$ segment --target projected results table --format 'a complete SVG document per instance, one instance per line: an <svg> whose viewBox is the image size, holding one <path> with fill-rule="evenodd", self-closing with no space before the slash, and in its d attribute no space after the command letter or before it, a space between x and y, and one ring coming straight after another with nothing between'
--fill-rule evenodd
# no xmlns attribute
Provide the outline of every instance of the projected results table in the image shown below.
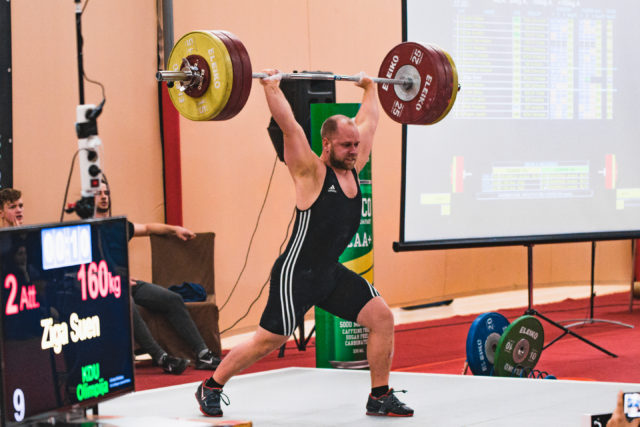
<svg viewBox="0 0 640 427"><path fill-rule="evenodd" d="M496 4L493 10L473 10L467 1L459 1L454 20L455 59L463 89L458 96L455 112L457 118L534 119L613 119L613 30L615 11L591 9L576 11L572 9L545 5L536 7L529 5L527 14L516 5Z"/></svg>
<svg viewBox="0 0 640 427"><path fill-rule="evenodd" d="M477 195L478 200L505 199L534 199L591 197L594 192L590 189L589 174L589 162L579 162L569 161L553 163L546 162L542 163L501 163L493 165L490 173L482 175L481 191Z"/></svg>

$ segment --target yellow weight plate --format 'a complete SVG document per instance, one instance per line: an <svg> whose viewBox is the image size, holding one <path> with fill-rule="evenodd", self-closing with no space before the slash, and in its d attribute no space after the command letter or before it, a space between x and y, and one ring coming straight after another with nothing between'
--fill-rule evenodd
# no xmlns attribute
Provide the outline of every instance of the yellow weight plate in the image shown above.
<svg viewBox="0 0 640 427"><path fill-rule="evenodd" d="M453 78L453 84L451 97L447 107L444 111L432 124L436 123L443 119L449 112L453 106L457 95L458 89L458 75L456 67L454 62L449 53L444 50L441 50L447 58L451 65L451 69Z"/></svg>
<svg viewBox="0 0 640 427"><path fill-rule="evenodd" d="M192 97L180 90L180 85L176 84L173 88L169 88L169 94L172 101L179 113L190 120L201 121L211 120L223 110L227 103L231 94L233 79L233 68L229 53L223 42L216 36L206 31L194 31L184 35L174 46L171 52L168 63L168 69L172 71L179 71L183 66L183 59L191 55L199 55L205 59L210 69L210 81L209 86L203 95L199 97Z"/></svg>

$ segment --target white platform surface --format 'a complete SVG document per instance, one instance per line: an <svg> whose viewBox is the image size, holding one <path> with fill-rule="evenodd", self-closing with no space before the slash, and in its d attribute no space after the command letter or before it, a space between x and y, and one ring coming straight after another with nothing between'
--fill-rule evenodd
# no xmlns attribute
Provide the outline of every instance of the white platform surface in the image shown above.
<svg viewBox="0 0 640 427"><path fill-rule="evenodd" d="M223 405L224 416L220 418L208 418L201 415L194 396L198 383L194 383L133 393L102 403L99 408L99 414L119 417L103 420L108 424L120 426L211 426L211 421L234 420L249 420L256 426L535 426L582 426L585 414L611 413L614 408L617 390L640 390L640 384L484 377L396 372L391 373L391 386L397 390L406 389L408 393L399 393L399 398L415 410L413 418L370 417L365 415L365 406L370 387L368 371L356 371L308 368L287 368L272 371L236 376L223 389L230 399L230 406Z"/></svg>

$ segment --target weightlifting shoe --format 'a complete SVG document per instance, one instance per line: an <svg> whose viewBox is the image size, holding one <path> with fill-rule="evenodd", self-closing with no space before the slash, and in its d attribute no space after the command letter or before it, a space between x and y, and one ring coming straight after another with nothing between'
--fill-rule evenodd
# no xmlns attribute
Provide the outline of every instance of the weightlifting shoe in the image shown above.
<svg viewBox="0 0 640 427"><path fill-rule="evenodd" d="M223 393L221 388L206 387L206 379L198 387L195 396L199 404L201 412L205 415L213 417L221 417L223 413L220 402L222 401L225 405L229 405L230 401L228 397Z"/></svg>
<svg viewBox="0 0 640 427"><path fill-rule="evenodd" d="M215 370L221 362L221 359L213 354L211 351L206 351L208 352L201 357L197 357L195 365L195 369L202 370Z"/></svg>
<svg viewBox="0 0 640 427"><path fill-rule="evenodd" d="M409 417L413 416L414 412L415 411L403 403L395 396L396 391L391 388L387 393L377 398L374 397L370 394L366 405L367 415L376 416ZM401 390L397 392L406 393L406 390Z"/></svg>
<svg viewBox="0 0 640 427"><path fill-rule="evenodd" d="M168 355L169 354L165 354L160 361L160 365L165 373L169 373L171 374L178 375L182 374L190 362L189 359L185 359Z"/></svg>

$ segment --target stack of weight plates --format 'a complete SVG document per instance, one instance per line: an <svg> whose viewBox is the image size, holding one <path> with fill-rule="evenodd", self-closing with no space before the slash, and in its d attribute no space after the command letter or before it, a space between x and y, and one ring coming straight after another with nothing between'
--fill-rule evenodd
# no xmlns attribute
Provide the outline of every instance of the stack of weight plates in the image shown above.
<svg viewBox="0 0 640 427"><path fill-rule="evenodd" d="M540 322L534 317L529 315L521 316L510 324L506 318L495 311L482 314L475 319L471 326L467 337L466 346L467 363L474 375L516 376L527 377L532 373L540 357L543 348L544 338L544 331Z"/></svg>
<svg viewBox="0 0 640 427"><path fill-rule="evenodd" d="M169 57L168 70L177 71L184 69L184 58L188 61L191 66L196 66L204 75L202 84L196 87L186 88L181 88L179 84L169 89L169 94L174 105L180 113L189 119L198 121L230 119L240 112L247 100L251 89L252 79L252 70L248 52L240 40L230 32L224 31L194 31L184 35L175 44Z"/></svg>
<svg viewBox="0 0 640 427"><path fill-rule="evenodd" d="M414 83L408 88L400 84L393 85L379 82L378 94L381 106L392 119L400 123L409 124L432 124L436 123L446 116L451 109L455 101L458 89L458 77L455 65L449 54L435 45L420 44L413 42L403 42L392 49L386 56L381 65L378 76L383 78L402 79L411 79Z"/></svg>

